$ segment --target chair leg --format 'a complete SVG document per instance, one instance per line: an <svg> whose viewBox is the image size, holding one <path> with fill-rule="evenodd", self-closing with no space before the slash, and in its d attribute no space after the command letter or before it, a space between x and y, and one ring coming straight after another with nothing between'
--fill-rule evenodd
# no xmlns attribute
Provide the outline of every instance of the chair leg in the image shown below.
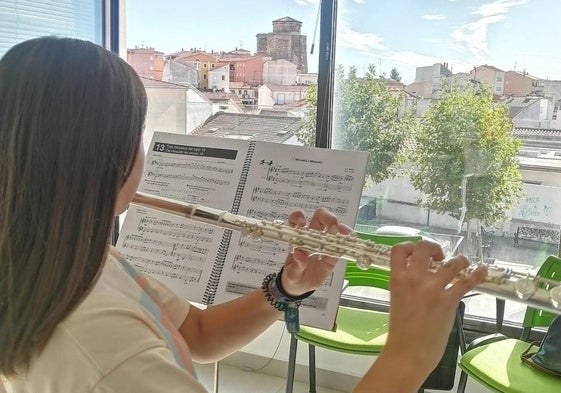
<svg viewBox="0 0 561 393"><path fill-rule="evenodd" d="M457 393L464 393L466 387L468 375L463 371L461 371L458 386Z"/></svg>
<svg viewBox="0 0 561 393"><path fill-rule="evenodd" d="M496 298L496 322L497 332L500 333L502 332L505 310L505 300L498 298Z"/></svg>
<svg viewBox="0 0 561 393"><path fill-rule="evenodd" d="M309 389L309 393L316 393L316 373L315 352L315 346L310 344L308 345L309 349L309 384L310 388Z"/></svg>
<svg viewBox="0 0 561 393"><path fill-rule="evenodd" d="M291 336L289 355L288 370L286 388L286 393L293 393L293 389L295 373L296 358L297 350L297 339L292 334Z"/></svg>
<svg viewBox="0 0 561 393"><path fill-rule="evenodd" d="M219 363L218 361L214 363L214 367L213 384L213 393L218 393L219 379Z"/></svg>

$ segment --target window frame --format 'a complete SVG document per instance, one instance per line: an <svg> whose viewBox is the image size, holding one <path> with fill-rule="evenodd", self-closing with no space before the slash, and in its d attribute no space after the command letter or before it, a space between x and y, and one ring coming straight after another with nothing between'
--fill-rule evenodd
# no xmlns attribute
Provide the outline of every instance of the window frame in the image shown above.
<svg viewBox="0 0 561 393"><path fill-rule="evenodd" d="M338 0L320 0L320 27L318 75L316 132L316 147L325 148L331 148L333 117L333 108L335 73L336 66L335 61L335 54L337 30L337 22ZM500 315L501 310L497 309L496 319L465 314L463 326L468 342L473 339L500 331L512 337L520 337L522 333L522 324L508 321L502 322L504 315ZM341 298L341 304L382 311L388 311L388 302L370 298L360 298L343 294ZM541 340L545 333L545 329L533 329L532 339ZM558 254L561 258L561 243L560 241Z"/></svg>

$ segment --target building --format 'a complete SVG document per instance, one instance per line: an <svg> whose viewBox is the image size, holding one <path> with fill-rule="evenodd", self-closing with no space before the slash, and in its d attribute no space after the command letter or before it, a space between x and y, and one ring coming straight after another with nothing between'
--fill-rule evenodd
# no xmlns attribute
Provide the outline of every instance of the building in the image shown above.
<svg viewBox="0 0 561 393"><path fill-rule="evenodd" d="M271 108L276 105L281 105L290 104L297 101L303 100L306 96L308 86L302 85L294 85L290 86L284 85L268 85L266 84L258 88L258 104L259 108Z"/></svg>
<svg viewBox="0 0 561 393"><path fill-rule="evenodd" d="M216 67L208 71L208 88L211 90L220 90L228 93L230 89L229 85L230 81L230 75L229 66L230 65L226 64L220 67Z"/></svg>
<svg viewBox="0 0 561 393"><path fill-rule="evenodd" d="M187 85L198 86L200 83L199 71L194 63L189 64L176 60L167 58L164 62L164 68L162 77L162 81L183 85Z"/></svg>
<svg viewBox="0 0 561 393"><path fill-rule="evenodd" d="M561 116L559 115L559 111L561 107L561 80L543 80L543 78L540 82L542 87L542 93L545 98L550 98L554 105L552 117L552 120L556 120L561 119ZM558 127L561 128L561 126Z"/></svg>
<svg viewBox="0 0 561 393"><path fill-rule="evenodd" d="M199 126L205 122L212 114L212 103L200 92L194 87L159 81L147 78L141 78L145 88L148 100L148 110L149 116L146 117L146 121L144 135L144 140L145 148L147 149L155 131L159 131L182 134L190 134Z"/></svg>
<svg viewBox="0 0 561 393"><path fill-rule="evenodd" d="M230 82L230 92L236 94L240 99L244 105L255 105L257 102L257 89L250 85L246 84L242 82Z"/></svg>
<svg viewBox="0 0 561 393"><path fill-rule="evenodd" d="M246 112L246 108L244 108L243 104L240 98L235 94L230 92L222 91L206 91L202 93L212 104L212 114L215 114L219 112L236 113L242 113Z"/></svg>
<svg viewBox="0 0 561 393"><path fill-rule="evenodd" d="M483 85L485 85L490 88L494 96L499 97L505 95L504 91L505 81L505 71L501 70L496 67L489 65L483 65L476 67L470 72L470 79Z"/></svg>
<svg viewBox="0 0 561 393"><path fill-rule="evenodd" d="M277 116L269 116L250 114L240 114L219 112L210 118L193 133L195 135L204 135L218 137L226 137L240 139L256 140L279 143L283 143L289 140L297 130L301 129L302 123L301 118L297 117Z"/></svg>
<svg viewBox="0 0 561 393"><path fill-rule="evenodd" d="M299 73L297 76L297 84L303 84L307 85L316 84L318 83L318 74L316 73Z"/></svg>
<svg viewBox="0 0 561 393"><path fill-rule="evenodd" d="M453 74L448 68L448 63L436 63L430 66L418 67L417 66L416 71L415 81L407 86L405 90L410 93L414 94L421 97L431 97L440 91L442 83Z"/></svg>
<svg viewBox="0 0 561 393"><path fill-rule="evenodd" d="M210 71L228 64L227 62L222 61L215 55L200 51L198 51L182 57L181 60L183 62L193 62L200 73L200 83L198 87L202 89L209 89L209 82L208 80Z"/></svg>
<svg viewBox="0 0 561 393"><path fill-rule="evenodd" d="M248 49L239 48L238 50L237 46L234 50L227 52L220 52L218 57L222 60L225 61L229 61L235 59L241 59L245 58L252 57L251 51L247 50Z"/></svg>
<svg viewBox="0 0 561 393"><path fill-rule="evenodd" d="M280 85L293 85L297 83L298 75L297 65L288 61L283 59L275 60L266 61L263 65L263 84Z"/></svg>
<svg viewBox="0 0 561 393"><path fill-rule="evenodd" d="M221 61L229 63L230 74L229 77L231 82L239 82L253 86L258 86L263 84L263 63L271 58L270 57L261 55L254 56L245 54L241 57L225 56L221 55L219 58ZM230 56L231 52L229 52Z"/></svg>
<svg viewBox="0 0 561 393"><path fill-rule="evenodd" d="M127 63L132 66L138 74L142 77L157 80L162 80L164 64L163 52L156 51L154 48L136 48L127 50Z"/></svg>
<svg viewBox="0 0 561 393"><path fill-rule="evenodd" d="M543 86L540 79L530 75L525 71L521 72L513 71L505 71L504 90L503 94L506 96L515 96L538 95L543 94Z"/></svg>
<svg viewBox="0 0 561 393"><path fill-rule="evenodd" d="M306 36L301 33L302 22L287 16L273 21L273 32L269 33L261 33L257 34L257 54L266 53L272 57L272 60L284 59L296 65L299 73L307 73L307 49Z"/></svg>

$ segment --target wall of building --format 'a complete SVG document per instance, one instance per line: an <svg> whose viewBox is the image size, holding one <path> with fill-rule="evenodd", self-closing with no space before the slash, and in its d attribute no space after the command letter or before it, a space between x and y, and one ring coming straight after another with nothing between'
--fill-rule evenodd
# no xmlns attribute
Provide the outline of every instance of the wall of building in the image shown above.
<svg viewBox="0 0 561 393"><path fill-rule="evenodd" d="M146 91L148 99L148 106L144 136L144 144L146 149L148 148L155 131L158 131L181 134L189 134L196 128L205 122L212 114L212 104L198 93L194 90L187 88L151 87L147 86Z"/></svg>
<svg viewBox="0 0 561 393"><path fill-rule="evenodd" d="M519 96L523 96L527 95L531 93L533 89L532 83L533 79L514 71L508 71L505 73L504 90L504 95L508 96L510 95Z"/></svg>
<svg viewBox="0 0 561 393"><path fill-rule="evenodd" d="M186 85L199 86L199 71L193 67L186 65L174 60L166 60L164 64L164 68L162 77L162 81L178 84Z"/></svg>
<svg viewBox="0 0 561 393"><path fill-rule="evenodd" d="M221 67L213 69L208 72L208 88L211 89L221 90L225 92L229 92L229 83L230 71L228 65L226 65Z"/></svg>
<svg viewBox="0 0 561 393"><path fill-rule="evenodd" d="M280 85L292 85L296 83L298 74L296 65L288 61L280 59L282 60L274 60L268 61L263 64L263 84Z"/></svg>
<svg viewBox="0 0 561 393"><path fill-rule="evenodd" d="M447 215L436 214L418 205L418 201L423 200L423 195L412 186L406 177L396 177L377 184L363 191L363 196L377 199L376 208L376 217L382 219L399 223L407 223L413 226L440 228L457 231L458 221ZM524 184L524 196L520 201L510 212L508 216L515 220L533 221L537 224L556 225L561 225L561 204L559 204L559 195L561 195L561 172L546 172L540 171L533 173L523 171L524 180L528 179L537 178L547 181L549 185ZM513 236L517 226L507 221L499 225L501 234Z"/></svg>
<svg viewBox="0 0 561 393"><path fill-rule="evenodd" d="M272 90L268 87L265 85L263 85L258 88L258 106L261 108L269 108L276 104L275 103Z"/></svg>
<svg viewBox="0 0 561 393"><path fill-rule="evenodd" d="M543 98L526 107L512 119L512 120L516 127L539 128L551 128L551 116L553 107L549 99Z"/></svg>
<svg viewBox="0 0 561 393"><path fill-rule="evenodd" d="M185 130L188 135L205 122L213 113L213 104L210 102L197 91L193 89L188 89L186 93L186 123Z"/></svg>

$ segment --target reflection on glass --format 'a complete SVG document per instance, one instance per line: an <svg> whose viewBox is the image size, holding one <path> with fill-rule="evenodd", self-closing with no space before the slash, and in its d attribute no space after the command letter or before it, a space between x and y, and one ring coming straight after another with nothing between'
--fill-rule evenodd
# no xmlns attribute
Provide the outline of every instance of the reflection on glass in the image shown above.
<svg viewBox="0 0 561 393"><path fill-rule="evenodd" d="M549 255L558 253L561 212L561 124L558 113L561 102L561 57L554 51L556 38L547 33L549 25L555 23L551 7L559 9L561 5L542 1L506 3L502 1L470 2L412 2L399 0L384 8L370 2L340 1L338 11L336 57L337 66L335 96L333 146L340 148L370 151L368 182L364 191L357 228L371 227L372 231L389 226L405 227L431 234L446 234L463 238L457 250L475 260L534 272ZM468 314L495 317L495 299L488 296L476 296L466 300ZM521 321L525 305L507 302L505 320ZM537 34L529 38L528 28Z"/></svg>

